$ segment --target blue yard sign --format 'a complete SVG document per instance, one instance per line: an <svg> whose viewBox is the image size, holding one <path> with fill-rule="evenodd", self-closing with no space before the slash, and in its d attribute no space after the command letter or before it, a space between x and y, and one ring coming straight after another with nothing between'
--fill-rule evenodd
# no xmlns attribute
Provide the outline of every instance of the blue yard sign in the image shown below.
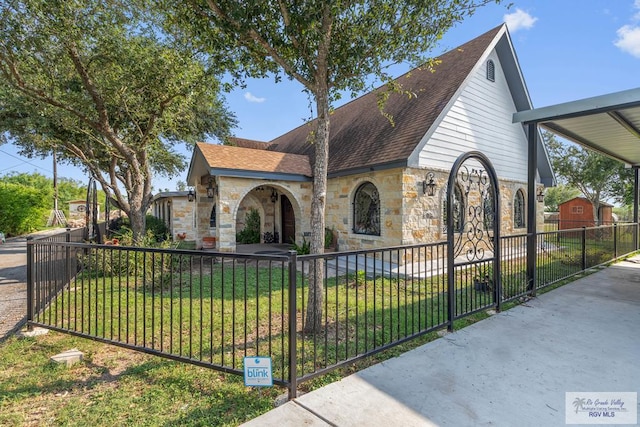
<svg viewBox="0 0 640 427"><path fill-rule="evenodd" d="M245 386L256 386L260 387L271 386L273 385L272 369L272 362L270 357L244 357L244 378Z"/></svg>

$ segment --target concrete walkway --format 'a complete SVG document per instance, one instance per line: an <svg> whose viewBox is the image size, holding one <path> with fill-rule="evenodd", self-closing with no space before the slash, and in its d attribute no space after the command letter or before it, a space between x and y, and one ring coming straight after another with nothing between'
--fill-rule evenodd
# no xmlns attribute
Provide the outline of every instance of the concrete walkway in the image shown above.
<svg viewBox="0 0 640 427"><path fill-rule="evenodd" d="M305 395L243 425L246 426L421 426L565 426L565 392L640 392L640 255L545 294L524 304L463 329Z"/></svg>

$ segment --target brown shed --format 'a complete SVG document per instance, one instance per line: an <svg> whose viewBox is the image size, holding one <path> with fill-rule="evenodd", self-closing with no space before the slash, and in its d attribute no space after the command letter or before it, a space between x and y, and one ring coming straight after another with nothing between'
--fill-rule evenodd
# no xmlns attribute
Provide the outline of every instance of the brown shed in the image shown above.
<svg viewBox="0 0 640 427"><path fill-rule="evenodd" d="M558 230L569 229L584 227L591 227L596 225L593 213L593 204L587 199L583 197L578 197L559 204L559 219ZM613 224L612 205L604 202L600 202L600 206L598 212L598 217L599 225L608 225Z"/></svg>

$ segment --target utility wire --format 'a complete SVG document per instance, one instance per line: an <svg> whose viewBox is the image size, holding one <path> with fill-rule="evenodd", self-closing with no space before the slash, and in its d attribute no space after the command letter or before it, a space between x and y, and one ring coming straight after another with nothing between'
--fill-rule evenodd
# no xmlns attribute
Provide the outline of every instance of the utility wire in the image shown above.
<svg viewBox="0 0 640 427"><path fill-rule="evenodd" d="M49 173L53 173L52 171L43 167L37 165L29 161L14 155L3 150L0 150L0 152L5 154L13 158L21 161L22 162L17 165L15 165L11 167L0 170L0 172L2 172L16 168L23 163L25 163L29 164L38 169L40 169Z"/></svg>

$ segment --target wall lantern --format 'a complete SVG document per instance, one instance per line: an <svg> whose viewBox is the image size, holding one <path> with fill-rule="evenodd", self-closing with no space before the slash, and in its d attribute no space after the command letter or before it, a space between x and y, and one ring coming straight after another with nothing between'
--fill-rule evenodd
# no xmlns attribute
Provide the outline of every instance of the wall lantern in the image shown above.
<svg viewBox="0 0 640 427"><path fill-rule="evenodd" d="M273 203L276 203L278 199L278 194L275 188L273 188L271 194L270 198Z"/></svg>
<svg viewBox="0 0 640 427"><path fill-rule="evenodd" d="M434 180L435 175L431 172L427 173L426 178L422 183L423 190L423 194L432 197L435 195L436 189L436 184Z"/></svg>
<svg viewBox="0 0 640 427"><path fill-rule="evenodd" d="M195 195L194 190L190 188L188 192L187 197L189 202L194 202L195 200Z"/></svg>
<svg viewBox="0 0 640 427"><path fill-rule="evenodd" d="M213 199L215 195L215 190L213 186L213 178L211 178L210 177L208 186L206 190L207 196L209 199Z"/></svg>
<svg viewBox="0 0 640 427"><path fill-rule="evenodd" d="M545 197L542 187L537 194L536 197L536 198L538 202L543 202L544 200L544 195Z"/></svg>

